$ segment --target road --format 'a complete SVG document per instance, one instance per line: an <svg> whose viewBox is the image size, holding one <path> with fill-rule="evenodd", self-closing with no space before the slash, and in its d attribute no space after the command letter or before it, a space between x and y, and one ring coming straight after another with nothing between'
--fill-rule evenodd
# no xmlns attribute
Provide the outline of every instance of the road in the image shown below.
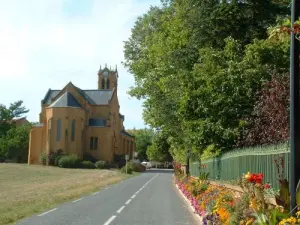
<svg viewBox="0 0 300 225"><path fill-rule="evenodd" d="M112 185L90 195L84 196L74 201L59 205L52 209L23 220L18 223L20 225L177 225L195 225L197 224L183 199L178 194L172 182L173 170L160 170L152 169L140 175L125 180L120 183Z"/></svg>

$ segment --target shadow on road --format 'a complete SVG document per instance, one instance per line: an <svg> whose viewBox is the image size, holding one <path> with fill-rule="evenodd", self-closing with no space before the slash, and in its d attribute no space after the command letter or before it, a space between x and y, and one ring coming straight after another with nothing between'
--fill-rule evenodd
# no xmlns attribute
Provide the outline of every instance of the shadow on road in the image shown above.
<svg viewBox="0 0 300 225"><path fill-rule="evenodd" d="M165 169L151 168L151 169L144 171L147 173L154 173L152 174L157 173L164 173L173 174L174 170L172 169Z"/></svg>

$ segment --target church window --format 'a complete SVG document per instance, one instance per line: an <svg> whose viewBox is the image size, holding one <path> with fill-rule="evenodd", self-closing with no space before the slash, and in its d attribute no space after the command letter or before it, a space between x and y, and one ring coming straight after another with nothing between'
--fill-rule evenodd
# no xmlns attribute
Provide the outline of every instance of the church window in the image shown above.
<svg viewBox="0 0 300 225"><path fill-rule="evenodd" d="M90 140L90 150L97 150L98 148L98 137L91 137Z"/></svg>
<svg viewBox="0 0 300 225"><path fill-rule="evenodd" d="M105 89L105 80L106 79L102 78L102 84L101 82L102 86L102 89Z"/></svg>
<svg viewBox="0 0 300 225"><path fill-rule="evenodd" d="M76 123L75 119L72 120L71 129L71 141L75 141L75 135Z"/></svg>
<svg viewBox="0 0 300 225"><path fill-rule="evenodd" d="M110 81L111 80L107 79L106 84L106 89L109 89L110 87Z"/></svg>
<svg viewBox="0 0 300 225"><path fill-rule="evenodd" d="M60 141L61 140L62 130L62 122L60 118L58 121L57 119L57 141Z"/></svg>

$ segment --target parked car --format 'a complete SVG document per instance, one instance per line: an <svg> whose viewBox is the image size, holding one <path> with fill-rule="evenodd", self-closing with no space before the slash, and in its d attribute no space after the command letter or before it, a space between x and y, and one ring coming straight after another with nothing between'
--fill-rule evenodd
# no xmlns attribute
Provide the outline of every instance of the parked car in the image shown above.
<svg viewBox="0 0 300 225"><path fill-rule="evenodd" d="M142 161L144 162L140 163L147 168L145 169L150 169L152 167L151 162Z"/></svg>

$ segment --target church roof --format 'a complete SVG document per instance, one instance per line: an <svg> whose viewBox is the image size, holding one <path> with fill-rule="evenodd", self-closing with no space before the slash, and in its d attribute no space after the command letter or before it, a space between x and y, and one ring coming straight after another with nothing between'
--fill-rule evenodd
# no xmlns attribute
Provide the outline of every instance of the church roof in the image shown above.
<svg viewBox="0 0 300 225"><path fill-rule="evenodd" d="M113 90L82 90L76 87L76 88L81 95L90 103L88 104L99 105L108 105L111 98L113 94ZM53 101L52 99L56 97L60 92L60 90L53 90L49 89L46 95L42 101L42 103L48 105L53 103Z"/></svg>
<svg viewBox="0 0 300 225"><path fill-rule="evenodd" d="M48 107L81 107L81 106L71 93L67 92L66 92L61 96Z"/></svg>
<svg viewBox="0 0 300 225"><path fill-rule="evenodd" d="M122 130L121 133L122 134L129 137L133 138L136 137L130 134L124 130Z"/></svg>

